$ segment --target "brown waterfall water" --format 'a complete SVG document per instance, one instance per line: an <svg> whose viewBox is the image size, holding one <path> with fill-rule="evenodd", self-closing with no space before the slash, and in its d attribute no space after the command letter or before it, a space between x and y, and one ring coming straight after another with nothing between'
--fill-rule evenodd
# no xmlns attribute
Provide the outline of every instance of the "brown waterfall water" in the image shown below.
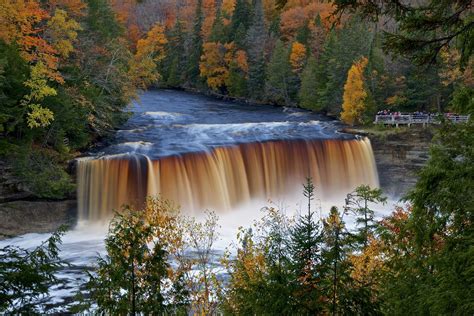
<svg viewBox="0 0 474 316"><path fill-rule="evenodd" d="M90 220L106 219L124 204L140 206L147 195L160 195L181 205L185 212L198 212L207 208L212 209L219 213L228 211L237 206L253 199L277 199L282 196L301 191L301 185L308 176L312 177L322 197L326 199L350 192L358 185L363 184L378 186L378 176L370 142L367 138L357 139L288 140L256 142L215 148L205 152L196 152L153 159L141 154L112 155L96 159L79 159L78 164L78 199L79 215L81 219Z"/></svg>

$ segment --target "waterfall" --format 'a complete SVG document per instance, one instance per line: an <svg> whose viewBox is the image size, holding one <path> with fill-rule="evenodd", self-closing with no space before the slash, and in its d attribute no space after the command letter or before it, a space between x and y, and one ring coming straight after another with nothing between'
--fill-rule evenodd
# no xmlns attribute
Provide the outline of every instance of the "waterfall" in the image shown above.
<svg viewBox="0 0 474 316"><path fill-rule="evenodd" d="M196 212L209 208L221 212L231 209L254 198L277 199L285 195L301 191L305 178L311 176L322 197L327 198L351 192L357 185L366 184L374 187L378 187L378 177L370 141L366 138L349 140L297 140L260 142L241 144L228 147L219 147L206 152L199 152L165 157L153 160L144 155L127 154L102 157L97 159L79 159L77 169L79 219L96 220L108 218L124 204L140 207L147 195L160 195L180 204L185 211Z"/></svg>

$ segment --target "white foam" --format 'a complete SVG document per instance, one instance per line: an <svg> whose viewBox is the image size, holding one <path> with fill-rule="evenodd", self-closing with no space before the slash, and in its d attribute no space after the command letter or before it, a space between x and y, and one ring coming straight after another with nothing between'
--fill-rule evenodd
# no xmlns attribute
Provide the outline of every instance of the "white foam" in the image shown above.
<svg viewBox="0 0 474 316"><path fill-rule="evenodd" d="M178 118L183 116L183 114L174 112L167 112L157 111L153 111L151 112L144 112L144 115L148 116L154 119L169 119L174 120Z"/></svg>

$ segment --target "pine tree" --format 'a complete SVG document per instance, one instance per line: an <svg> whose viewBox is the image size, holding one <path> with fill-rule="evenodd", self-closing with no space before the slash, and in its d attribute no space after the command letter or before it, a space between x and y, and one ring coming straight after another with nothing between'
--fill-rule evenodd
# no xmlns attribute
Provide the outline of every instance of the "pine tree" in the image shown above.
<svg viewBox="0 0 474 316"><path fill-rule="evenodd" d="M296 41L308 47L309 42L311 35L311 31L309 27L309 21L306 21L297 31L295 39Z"/></svg>
<svg viewBox="0 0 474 316"><path fill-rule="evenodd" d="M319 270L321 262L321 239L319 223L316 219L314 211L311 208L311 204L314 199L314 186L310 177L308 178L304 188L303 194L307 199L307 213L299 216L291 232L289 244L292 258L291 269L293 274L294 282L293 288L295 304L295 313L300 314L316 315L322 313L320 282L320 272Z"/></svg>
<svg viewBox="0 0 474 316"><path fill-rule="evenodd" d="M97 304L98 311L109 314L162 314L175 310L184 309L188 302L187 290L183 285L183 267L172 268L170 264L174 253L180 250L184 238L182 228L178 223L183 220L178 218L177 211L168 201L150 198L147 202L144 210L137 211L124 206L123 213L118 213L111 222L109 230L105 243L107 255L97 259L98 266L95 274L91 276L87 286L90 291L90 302Z"/></svg>
<svg viewBox="0 0 474 316"><path fill-rule="evenodd" d="M248 29L250 25L251 11L250 5L248 0L236 0L235 6L230 25L229 32L230 36L229 40L235 43L239 49L245 48L245 37Z"/></svg>
<svg viewBox="0 0 474 316"><path fill-rule="evenodd" d="M224 26L223 18L220 6L216 11L216 15L211 31L211 33L208 40L211 42L215 42L226 43L227 41L227 32L225 24Z"/></svg>
<svg viewBox="0 0 474 316"><path fill-rule="evenodd" d="M7 314L35 314L44 313L43 307L45 308L44 299L47 298L52 287L60 285L60 281L56 274L67 264L59 258L59 246L61 243L61 238L65 231L65 227L60 229L39 246L33 249L25 249L15 246L7 246L0 249L0 278L1 282L0 291L0 312Z"/></svg>
<svg viewBox="0 0 474 316"><path fill-rule="evenodd" d="M249 68L248 81L248 94L251 99L262 99L265 83L265 68L264 49L266 38L266 28L262 0L256 0L255 3L253 18L246 37L246 44L248 55L248 64Z"/></svg>
<svg viewBox="0 0 474 316"><path fill-rule="evenodd" d="M195 15L193 29L191 35L191 44L188 50L187 74L186 79L187 79L187 83L193 86L200 86L201 82L199 66L200 59L203 51L203 40L201 34L202 27L204 19L202 9L202 0L198 0L197 2Z"/></svg>
<svg viewBox="0 0 474 316"><path fill-rule="evenodd" d="M239 97L243 97L247 95L247 81L245 77L245 73L241 69L236 61L232 61L230 65L229 72L229 76L227 84L227 88L231 96Z"/></svg>
<svg viewBox="0 0 474 316"><path fill-rule="evenodd" d="M381 189L377 188L373 189L366 185L362 185L357 187L354 192L348 194L346 198L346 205L345 212L350 212L356 216L356 222L358 226L356 237L358 243L361 244L361 249L365 248L368 244L369 239L374 233L375 228L377 227L374 217L375 215L373 210L369 208L369 203L386 203L387 198L383 196Z"/></svg>
<svg viewBox="0 0 474 316"><path fill-rule="evenodd" d="M320 78L318 78L318 65L316 60L312 55L308 60L308 61L304 70L301 77L301 85L299 93L299 105L304 108L317 111L321 111L322 107L317 92L318 87L320 84Z"/></svg>
<svg viewBox="0 0 474 316"><path fill-rule="evenodd" d="M168 86L176 87L180 86L183 82L185 74L186 67L185 63L186 59L184 55L185 53L185 33L183 27L183 22L178 18L173 28L167 36L168 42L166 49L166 55L164 60L162 64L164 69L162 71L164 74L164 78Z"/></svg>
<svg viewBox="0 0 474 316"><path fill-rule="evenodd" d="M267 67L266 76L266 82L265 87L266 97L269 101L277 104L286 105L290 105L290 93L289 95L290 84L289 79L291 75L291 69L289 61L289 52L282 41L278 40L276 44L272 57Z"/></svg>
<svg viewBox="0 0 474 316"><path fill-rule="evenodd" d="M356 314L357 306L354 301L355 297L353 294L353 284L350 275L350 263L348 259L349 247L348 235L343 218L336 207L332 207L327 218L323 220L323 235L324 248L322 252L322 267L321 267L323 291L326 295L327 302L326 307L326 312L333 315Z"/></svg>
<svg viewBox="0 0 474 316"><path fill-rule="evenodd" d="M329 114L338 115L341 111L343 91L348 72L355 61L368 54L370 49L370 42L371 35L368 31L367 25L356 18L352 18L342 29L337 29L331 30L328 35L319 61L321 76L321 86L318 91L323 107Z"/></svg>

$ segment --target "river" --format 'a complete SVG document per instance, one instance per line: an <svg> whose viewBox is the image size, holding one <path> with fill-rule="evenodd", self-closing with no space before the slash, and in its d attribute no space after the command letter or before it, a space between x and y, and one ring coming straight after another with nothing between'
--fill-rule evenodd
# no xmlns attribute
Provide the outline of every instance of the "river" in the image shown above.
<svg viewBox="0 0 474 316"><path fill-rule="evenodd" d="M205 209L214 210L220 216L221 237L216 247L221 250L232 241L238 226L249 225L260 215L259 210L271 200L291 213L298 212L302 203L302 184L309 175L315 183L318 207L323 214L331 204L341 205L345 194L361 184L378 185L378 177L370 140L339 132L342 126L338 121L301 109L242 104L179 91L156 90L143 93L138 101L130 105L131 117L115 134L107 146L91 152L77 161L78 201L79 223L63 239L61 256L73 265L59 276L64 280L63 285L55 289L51 301L53 305L64 306L86 277L83 270L92 263L98 254L105 254L103 241L110 216L124 203L140 206L146 196L159 194L180 204L184 213L199 217ZM0 247L10 244L32 247L46 238L48 234L30 234L0 242Z"/></svg>

